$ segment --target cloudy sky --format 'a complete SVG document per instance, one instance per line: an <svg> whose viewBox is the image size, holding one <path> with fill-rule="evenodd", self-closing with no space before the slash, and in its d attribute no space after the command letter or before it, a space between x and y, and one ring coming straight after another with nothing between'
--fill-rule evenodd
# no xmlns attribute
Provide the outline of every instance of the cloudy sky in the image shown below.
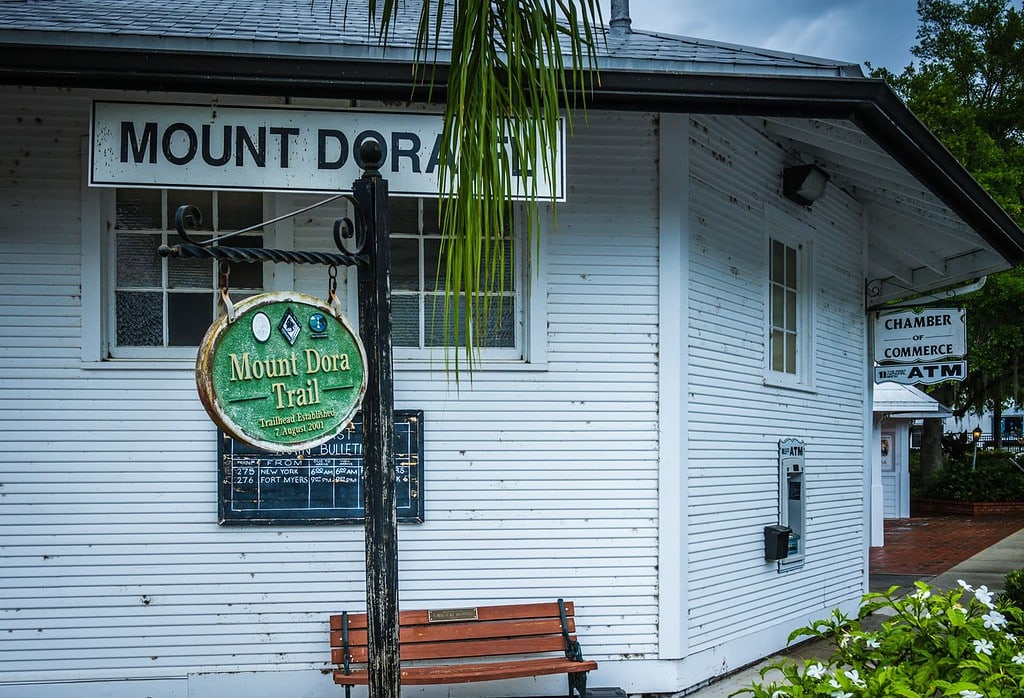
<svg viewBox="0 0 1024 698"><path fill-rule="evenodd" d="M913 59L908 50L914 45L918 26L915 0L710 0L629 0L633 28L773 49L795 53L864 64L868 60L876 67L886 67L897 73ZM601 0L606 22L611 0Z"/></svg>

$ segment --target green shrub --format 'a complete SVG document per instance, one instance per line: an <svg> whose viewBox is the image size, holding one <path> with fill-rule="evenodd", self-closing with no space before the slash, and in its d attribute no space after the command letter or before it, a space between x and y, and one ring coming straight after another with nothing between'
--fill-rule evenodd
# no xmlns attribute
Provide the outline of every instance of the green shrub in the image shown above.
<svg viewBox="0 0 1024 698"><path fill-rule="evenodd" d="M999 451L978 451L976 466L972 467L972 462L970 458L965 461L951 461L944 468L925 480L915 494L928 498L961 501L980 501L999 502L1024 501L1024 473L1012 463L1007 453Z"/></svg>
<svg viewBox="0 0 1024 698"><path fill-rule="evenodd" d="M1004 578L1004 592L1000 597L1000 602L1020 608L1024 608L1024 569L1015 569L1008 573Z"/></svg>
<svg viewBox="0 0 1024 698"><path fill-rule="evenodd" d="M1018 698L1024 694L1024 643L1006 630L1010 623L1020 623L1022 612L1018 607L1002 606L997 610L986 587L975 590L961 580L959 588L945 593L933 592L924 582L916 582L916 593L897 599L898 586L883 594L867 594L862 602L860 618L884 609L892 614L875 633L862 630L860 623L835 610L830 618L794 631L789 640L805 636L828 639L831 647L830 657L799 662L786 658L769 665L761 674L763 680L731 694L767 698L826 696L832 698L936 698L950 696L960 698ZM973 592L973 597L964 599L965 592ZM763 681L771 673L772 681Z"/></svg>

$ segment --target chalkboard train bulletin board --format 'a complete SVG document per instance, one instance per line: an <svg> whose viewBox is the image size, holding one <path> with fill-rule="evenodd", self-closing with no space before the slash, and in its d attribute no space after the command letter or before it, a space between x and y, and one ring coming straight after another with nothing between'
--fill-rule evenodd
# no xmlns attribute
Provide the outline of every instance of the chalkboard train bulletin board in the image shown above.
<svg viewBox="0 0 1024 698"><path fill-rule="evenodd" d="M292 453L270 453L234 440L221 432L218 436L219 488L219 523L225 525L338 524L361 524L363 520L363 451L361 415L357 415L351 424L333 439L322 445ZM397 514L399 523L423 523L423 412L416 410L395 410L395 446Z"/></svg>

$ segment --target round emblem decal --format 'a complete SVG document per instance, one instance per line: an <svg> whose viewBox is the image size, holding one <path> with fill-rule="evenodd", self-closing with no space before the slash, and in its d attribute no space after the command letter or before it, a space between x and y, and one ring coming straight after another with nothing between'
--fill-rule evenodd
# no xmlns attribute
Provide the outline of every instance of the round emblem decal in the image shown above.
<svg viewBox="0 0 1024 698"><path fill-rule="evenodd" d="M317 334L321 334L327 331L327 321L323 314L319 313L313 313L309 319L309 326L311 331Z"/></svg>
<svg viewBox="0 0 1024 698"><path fill-rule="evenodd" d="M252 318L252 332L254 337L258 342L263 343L267 341L270 337L271 331L271 324L267 315L262 312L255 312Z"/></svg>
<svg viewBox="0 0 1024 698"><path fill-rule="evenodd" d="M291 292L276 292L249 297L235 305L236 319L230 324L225 316L217 319L206 333L197 356L196 379L200 399L212 420L230 437L269 452L287 452L311 448L331 439L348 425L360 406L366 387L365 354L361 341L344 318L335 316L329 304L315 297Z"/></svg>

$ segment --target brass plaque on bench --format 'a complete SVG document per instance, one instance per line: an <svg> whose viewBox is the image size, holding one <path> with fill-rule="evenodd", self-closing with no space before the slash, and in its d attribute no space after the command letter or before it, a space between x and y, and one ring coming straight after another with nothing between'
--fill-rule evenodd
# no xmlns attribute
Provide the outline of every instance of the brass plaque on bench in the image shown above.
<svg viewBox="0 0 1024 698"><path fill-rule="evenodd" d="M432 623L439 622L448 622L478 620L477 608L454 608L452 609L428 610L428 622Z"/></svg>

